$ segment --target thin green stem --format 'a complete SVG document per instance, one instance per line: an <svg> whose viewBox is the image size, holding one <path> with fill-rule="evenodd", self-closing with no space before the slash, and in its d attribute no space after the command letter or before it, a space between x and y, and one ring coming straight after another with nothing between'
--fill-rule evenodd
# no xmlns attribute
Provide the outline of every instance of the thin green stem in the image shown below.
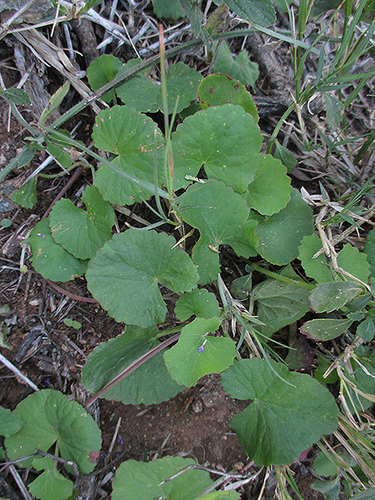
<svg viewBox="0 0 375 500"><path fill-rule="evenodd" d="M257 264L248 260L244 259L249 265L257 271L262 273L272 278L285 283L290 284L297 287L312 290L315 288L315 285L307 283L303 281L298 281L281 275L268 270Z"/></svg>

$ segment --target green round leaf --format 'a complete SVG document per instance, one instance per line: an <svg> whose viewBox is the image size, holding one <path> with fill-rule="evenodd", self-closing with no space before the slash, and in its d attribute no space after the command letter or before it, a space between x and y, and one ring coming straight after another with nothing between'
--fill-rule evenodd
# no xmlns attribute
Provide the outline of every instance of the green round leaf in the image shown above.
<svg viewBox="0 0 375 500"><path fill-rule="evenodd" d="M71 496L73 491L73 482L66 478L55 469L46 470L28 485L30 492L37 498L41 500L58 500L65 499Z"/></svg>
<svg viewBox="0 0 375 500"><path fill-rule="evenodd" d="M8 198L15 203L16 203L24 208L31 208L35 205L37 201L36 193L37 175L19 189L13 192Z"/></svg>
<svg viewBox="0 0 375 500"><path fill-rule="evenodd" d="M319 283L331 282L333 279L333 275L328 264L325 252L314 259L313 256L323 247L320 238L315 234L311 234L303 237L301 244L298 249L299 251L299 258L305 271L306 275L314 279Z"/></svg>
<svg viewBox="0 0 375 500"><path fill-rule="evenodd" d="M101 111L97 118L92 135L95 145L98 149L107 151L114 155L113 164L138 181L135 184L117 174L105 165L101 166L95 177L94 184L99 190L105 199L114 204L118 204L122 206L147 199L155 192L142 186L142 180L154 185L154 133L156 129L156 147L160 146L162 142L161 132L150 118L126 106L114 106L113 108ZM159 179L161 184L164 175L163 168L160 168ZM159 161L158 165L164 164Z"/></svg>
<svg viewBox="0 0 375 500"><path fill-rule="evenodd" d="M98 190L93 186L87 186L82 194L82 200L86 207L86 211L76 207L69 199L61 199L54 206L50 215L50 224L52 236L56 242L76 257L82 259L86 259L91 258L102 245L112 236L111 229L115 221L115 216L114 211L110 203L104 201Z"/></svg>
<svg viewBox="0 0 375 500"><path fill-rule="evenodd" d="M158 330L154 327L147 330L132 326L127 326L125 333L97 346L89 356L87 362L82 371L82 384L93 393L97 393L132 362L160 343L156 338ZM185 387L177 384L171 377L165 365L162 351L157 354L118 383L112 388L105 392L102 397L109 400L121 401L125 404L157 404L173 397L179 392L183 391Z"/></svg>
<svg viewBox="0 0 375 500"><path fill-rule="evenodd" d="M76 258L56 243L52 237L48 217L37 224L31 233L27 241L31 245L32 255L31 260L36 271L42 274L44 278L54 281L66 282L84 274L87 267L87 263Z"/></svg>
<svg viewBox="0 0 375 500"><path fill-rule="evenodd" d="M65 396L58 391L50 390L41 390L29 396L19 404L13 413L20 418L22 427L19 431L4 440L9 460L17 459L35 453L37 448L46 452L57 441L60 454L62 458L75 462L82 473L87 474L94 470L95 462L91 457L99 451L101 446L101 440L100 431L95 422L82 406L75 402L69 402ZM23 467L31 467L31 458L19 463Z"/></svg>
<svg viewBox="0 0 375 500"><path fill-rule="evenodd" d="M279 160L275 159L270 155L262 155L258 170L254 174L254 180L249 184L246 195L247 203L249 207L254 209L263 215L271 215L283 209L291 199L292 188L290 184L290 179L286 173L286 169Z"/></svg>
<svg viewBox="0 0 375 500"><path fill-rule="evenodd" d="M176 317L182 321L185 321L193 315L208 319L219 316L219 312L218 303L214 295L205 289L200 289L196 288L191 291L184 294L178 299L175 308Z"/></svg>
<svg viewBox="0 0 375 500"><path fill-rule="evenodd" d="M2 219L0 223L1 227L6 228L10 227L12 224L12 220L7 218L3 218L5 219Z"/></svg>
<svg viewBox="0 0 375 500"><path fill-rule="evenodd" d="M193 469L187 470L173 479L160 485L161 482L189 466L195 464L194 460L177 457L164 457L164 458L146 463L133 460L128 460L122 463L117 470L113 485L112 500L148 500L157 499L180 500L191 500L196 498L207 488L213 484L207 471Z"/></svg>
<svg viewBox="0 0 375 500"><path fill-rule="evenodd" d="M244 85L238 81L225 74L212 74L203 79L199 85L197 90L199 99L202 107L204 109L211 106L219 106L228 103L242 106L245 111L252 115L255 121L258 122L259 118L256 106L250 94L246 89Z"/></svg>
<svg viewBox="0 0 375 500"><path fill-rule="evenodd" d="M7 437L13 434L19 430L21 426L19 417L11 412L11 410L0 407L0 435Z"/></svg>
<svg viewBox="0 0 375 500"><path fill-rule="evenodd" d="M360 252L358 248L354 247L350 244L345 244L342 249L339 253L337 258L337 262L338 266L355 277L367 284L370 272L370 266L366 259L366 254L361 252Z"/></svg>
<svg viewBox="0 0 375 500"><path fill-rule="evenodd" d="M252 401L245 411L234 416L230 424L237 434L250 459L257 464L262 466L289 464L298 458L302 452L308 448L325 434L331 434L337 427L338 407L329 391L309 375L289 372L285 365L271 360L262 360L258 358L244 359L228 368L222 375L222 384L225 391L235 398Z"/></svg>
<svg viewBox="0 0 375 500"><path fill-rule="evenodd" d="M222 321L218 318L206 319L198 318L182 329L178 343L164 354L164 358L169 372L174 379L180 384L191 386L195 384L199 378L209 373L219 373L224 370L232 363L236 353L236 344L229 338L225 337L217 337L206 335L211 332L214 333L219 327Z"/></svg>
<svg viewBox="0 0 375 500"><path fill-rule="evenodd" d="M87 77L91 86L92 90L96 91L97 90L114 79L118 72L123 66L119 59L111 55L104 54L98 58L91 63L87 71ZM115 94L114 90L112 90L101 97L105 102L109 103L115 98Z"/></svg>
<svg viewBox="0 0 375 500"><path fill-rule="evenodd" d="M187 186L186 175L197 176L202 164L208 177L223 181L229 186L240 193L245 191L248 185L253 179L261 158L259 154L262 143L262 138L259 128L252 117L240 106L234 106L230 103L219 107L211 107L186 118L184 122L178 126L173 136L174 174L174 188Z"/></svg>
<svg viewBox="0 0 375 500"><path fill-rule="evenodd" d="M116 88L116 93L123 103L137 110L137 111L154 113L163 109L162 86L152 80L149 76L143 75L138 75ZM167 88L168 110L169 114L173 112L178 98L177 113L189 106L190 102L196 98L196 89L202 77L199 72L183 63L179 62L168 67L167 80ZM123 67L123 71L129 68L126 63Z"/></svg>
<svg viewBox="0 0 375 500"><path fill-rule="evenodd" d="M175 244L174 238L163 233L158 233L154 231L140 231L129 229L125 233L117 234L100 249L90 261L86 276L89 289L93 295L116 321L139 325L145 328L164 321L167 310L159 289L158 283L178 293L189 291L196 286L198 276L195 266L187 254L177 248L171 249Z"/></svg>
<svg viewBox="0 0 375 500"><path fill-rule="evenodd" d="M237 254L246 257L253 255L256 244L254 233L255 225L254 221L247 222L249 210L244 199L223 183L212 180L202 184L193 184L179 200L180 212L185 222L200 230L200 238L193 250L193 258L198 268L201 284L205 284L213 281L220 270L219 259L219 246L223 244L229 245L235 250Z"/></svg>
<svg viewBox="0 0 375 500"><path fill-rule="evenodd" d="M255 219L259 221L255 233L258 238L259 244L257 250L263 258L275 265L283 265L292 261L298 254L298 248L303 237L312 233L314 228L312 210L303 200L299 192L294 189L291 195L291 199L284 209L277 213L269 217Z"/></svg>

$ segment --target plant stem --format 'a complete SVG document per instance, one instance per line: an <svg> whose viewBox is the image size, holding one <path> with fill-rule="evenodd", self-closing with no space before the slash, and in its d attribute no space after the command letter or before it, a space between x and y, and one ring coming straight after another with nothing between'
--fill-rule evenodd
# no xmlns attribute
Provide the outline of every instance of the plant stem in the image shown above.
<svg viewBox="0 0 375 500"><path fill-rule="evenodd" d="M310 284L303 281L298 281L281 275L268 270L259 265L248 260L244 259L249 265L257 271L258 271L272 278L285 283L290 284L297 287L312 290L315 288L315 284Z"/></svg>

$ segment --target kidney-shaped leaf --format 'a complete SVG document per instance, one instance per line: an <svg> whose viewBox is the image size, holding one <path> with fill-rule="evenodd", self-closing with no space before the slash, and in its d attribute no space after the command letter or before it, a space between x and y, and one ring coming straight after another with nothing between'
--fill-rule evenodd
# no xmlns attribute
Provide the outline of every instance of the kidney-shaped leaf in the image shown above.
<svg viewBox="0 0 375 500"><path fill-rule="evenodd" d="M279 211L285 207L290 200L292 189L290 183L290 179L287 175L286 169L281 162L270 155L262 155L258 170L254 174L254 180L249 184L246 195L248 206L256 210L263 215L271 215Z"/></svg>
<svg viewBox="0 0 375 500"><path fill-rule="evenodd" d="M87 71L87 77L91 86L91 88L95 91L103 86L113 80L122 66L120 60L112 55L104 54L98 58L91 63ZM114 89L102 96L103 100L108 103L112 101L115 97Z"/></svg>
<svg viewBox="0 0 375 500"><path fill-rule="evenodd" d="M53 390L41 390L29 396L19 404L13 413L20 417L22 428L11 436L5 439L5 444L8 456L12 460L20 458L35 453L37 449L47 452L50 447L57 441L60 454L62 458L75 462L82 473L88 475L94 468L95 464L91 457L99 452L101 445L100 431L96 423L83 407L76 402L69 402L61 392ZM21 466L31 468L31 459L22 461Z"/></svg>
<svg viewBox="0 0 375 500"><path fill-rule="evenodd" d="M0 407L0 436L9 436L13 434L19 430L21 426L19 417L10 411L11 410Z"/></svg>
<svg viewBox="0 0 375 500"><path fill-rule="evenodd" d="M285 208L269 217L265 218L257 218L258 224L255 233L258 237L259 243L257 249L261 256L270 262L277 265L283 265L288 263L298 256L298 248L303 237L312 234L314 226L311 208L302 199L298 191L294 189L291 194L291 199Z"/></svg>
<svg viewBox="0 0 375 500"><path fill-rule="evenodd" d="M174 187L185 187L188 183L185 179L186 175L196 176L203 164L208 177L221 180L238 192L244 192L248 184L252 181L260 160L259 152L262 144L262 138L259 128L250 114L241 107L229 104L217 107L210 107L186 118L173 135L174 171Z"/></svg>
<svg viewBox="0 0 375 500"><path fill-rule="evenodd" d="M87 362L82 371L82 384L93 393L98 392L132 362L160 343L156 338L157 328L143 329L133 326L127 326L125 333L97 346L89 356ZM169 399L186 388L179 385L171 377L167 370L162 356L163 352L160 352L103 394L104 399L121 401L125 404L156 404Z"/></svg>
<svg viewBox="0 0 375 500"><path fill-rule="evenodd" d="M330 282L334 279L333 274L327 260L325 253L323 253L316 258L312 258L322 247L322 243L319 237L314 233L308 236L304 236L298 250L299 250L299 258L305 271L306 275L314 279L319 283Z"/></svg>
<svg viewBox="0 0 375 500"><path fill-rule="evenodd" d="M224 370L232 363L236 353L236 347L234 342L228 337L216 337L207 335L218 329L222 321L218 318L208 319L198 318L191 323L183 328L178 343L164 354L164 358L169 372L174 379L180 384L191 386L195 384L199 378L209 373L219 373Z"/></svg>
<svg viewBox="0 0 375 500"><path fill-rule="evenodd" d="M187 470L183 473L176 476L175 478L160 485L161 482L176 474L183 469L196 463L191 459L186 459L179 457L164 457L164 458L146 463L133 460L128 460L122 463L118 469L113 484L112 500L150 500L154 499L175 500L191 500L196 498L207 488L212 485L213 482L206 471L194 469Z"/></svg>
<svg viewBox="0 0 375 500"><path fill-rule="evenodd" d="M71 497L73 490L73 482L66 478L53 467L46 470L33 481L29 485L29 489L33 496L41 500L59 500Z"/></svg>
<svg viewBox="0 0 375 500"><path fill-rule="evenodd" d="M142 186L142 181L154 185L154 133L156 129L156 145L160 146L162 142L161 132L150 118L126 106L116 106L112 108L101 111L96 120L92 135L96 147L101 150L106 151L114 155L112 162L117 167L121 169L126 173L139 181L135 184L120 176L105 165L101 166L95 177L94 184L99 190L105 199L114 204L124 205L150 198L153 191ZM162 168L160 168L159 180L162 180Z"/></svg>
<svg viewBox="0 0 375 500"><path fill-rule="evenodd" d="M250 94L242 83L224 74L211 74L202 80L197 89L199 100L203 109L212 106L219 106L228 103L242 106L246 112L252 115L255 121L258 122L259 118L256 106Z"/></svg>
<svg viewBox="0 0 375 500"><path fill-rule="evenodd" d="M56 242L76 257L80 259L87 259L92 257L98 249L103 245L105 241L111 238L111 229L115 221L115 216L114 211L110 203L106 202L98 191L94 186L87 186L82 194L82 200L88 210L77 208L69 199L61 199L54 206L50 215L50 226L52 235Z"/></svg>
<svg viewBox="0 0 375 500"><path fill-rule="evenodd" d="M247 222L249 211L245 200L222 182L211 180L204 184L193 184L180 199L179 203L180 211L185 221L192 226L198 228L200 232L200 238L193 250L193 258L198 267L201 284L206 284L217 278L220 269L219 262L219 246L223 244L229 245L240 255L246 258L254 254L254 248L257 243L254 235L255 221Z"/></svg>
<svg viewBox="0 0 375 500"><path fill-rule="evenodd" d="M48 217L38 223L33 230L27 240L31 247L32 253L31 260L36 271L42 274L44 278L54 281L58 281L65 282L73 279L77 276L81 276L86 271L87 263L76 258L55 242L51 234Z"/></svg>
<svg viewBox="0 0 375 500"><path fill-rule="evenodd" d="M218 303L214 295L205 289L200 289L196 288L191 291L184 294L176 301L175 311L176 317L182 321L185 321L193 315L208 319L219 316L219 312Z"/></svg>
<svg viewBox="0 0 375 500"><path fill-rule="evenodd" d="M129 229L125 233L117 234L100 249L90 261L86 275L89 289L93 295L116 321L128 324L135 324L145 328L164 321L167 310L157 283L159 283L178 293L189 291L197 285L198 277L196 268L188 255L177 248L172 249L176 242L173 237L153 231L140 231Z"/></svg>
<svg viewBox="0 0 375 500"><path fill-rule="evenodd" d="M154 113L163 109L162 89L161 85L149 78L149 75L138 75L116 88L116 93L121 100L127 105L136 109L137 111ZM183 63L179 62L168 67L167 80L167 87L168 109L169 113L172 113L176 104L177 97L179 97L177 108L177 113L189 106L190 102L196 98L196 89L202 78L199 72ZM127 70L129 63L124 65L123 70ZM141 61L138 58L137 62Z"/></svg>
<svg viewBox="0 0 375 500"><path fill-rule="evenodd" d="M271 360L266 361L258 358L244 359L228 368L222 375L222 384L225 391L235 398L245 400L249 399L253 400L247 408L232 419L230 425L235 431L250 460L254 460L257 465L263 466L289 464L298 458L302 452L308 448L325 434L331 434L337 427L338 408L330 392L317 381L308 375L299 373L289 372L285 365Z"/></svg>

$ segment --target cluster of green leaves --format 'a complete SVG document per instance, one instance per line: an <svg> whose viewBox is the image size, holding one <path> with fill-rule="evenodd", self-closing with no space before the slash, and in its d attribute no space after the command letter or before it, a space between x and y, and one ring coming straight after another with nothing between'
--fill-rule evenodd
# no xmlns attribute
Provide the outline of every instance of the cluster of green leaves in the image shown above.
<svg viewBox="0 0 375 500"><path fill-rule="evenodd" d="M18 462L20 466L38 471L44 471L28 485L30 491L33 495L42 500L58 500L72 496L73 490L73 482L65 476L67 472L74 475L79 474L88 474L94 469L101 446L101 432L93 419L82 406L75 402L69 402L61 392L52 390L41 390L29 396L21 402L13 412L0 407L0 435L5 436L4 444L9 461L24 459ZM65 474L58 470L61 462L65 465ZM53 445L53 456L47 453ZM5 458L4 451L0 448L1 458Z"/></svg>
<svg viewBox="0 0 375 500"><path fill-rule="evenodd" d="M234 60L225 41L219 46L213 70L217 73L202 79L201 75L181 62L168 69L168 93L144 71L103 95L110 107L98 114L92 136L96 148L108 154L109 159L102 158L93 183L84 190L80 208L66 198L56 203L49 217L36 225L29 238L34 268L46 278L63 282L85 274L90 292L115 320L128 325L122 334L98 346L89 357L81 375L84 386L93 393L102 391L117 377L120 381L103 392L103 397L129 404L153 404L169 399L208 373L222 373L222 386L232 397L251 401L247 408L230 422L250 459L261 466L290 464L322 436L336 431L339 408L324 384L340 378L341 408L359 418L359 412L369 407L375 386L375 358L368 348L360 346L352 350L350 361L338 360L337 373L326 380L322 375L331 362L319 354L315 378L289 370L307 367L305 348L300 342L284 364L267 358L240 359L239 351L245 334L250 334L263 355L273 334L313 311L317 317L302 324L301 333L319 342L335 339L355 326L358 345L372 340L375 332L375 306L372 287L375 277L375 237L371 231L363 253L345 244L334 264L323 254L315 258L322 244L315 234L311 209L291 185L286 169L294 163L290 153L277 143L275 157L261 152L262 142L256 107L244 85L253 85L259 72L245 50ZM91 472L98 447L96 429L82 408L60 398L55 391L41 391L22 402L12 414L3 410L5 443L8 457L15 460L39 449L45 452L57 441L55 455L75 463L82 473ZM240 498L236 492L216 492L206 472L193 469L189 460L167 458L147 464L128 461L119 467L113 485L113 498L216 498L224 496ZM325 46L321 48L316 84L300 91L300 79L306 58L321 39L323 32L303 55L298 47L294 53L297 105L303 105L316 90L324 92L329 126L337 128L345 107L329 93L351 84L347 73L372 36L374 25L366 31L359 43L353 43L353 31L367 9L363 0L351 23L345 26L342 46L354 45L350 57L345 60L341 47L324 75ZM233 282L231 294L249 302L246 314L220 285L220 255L224 246L243 260L258 256L281 269L274 273L264 270L269 278L252 288L251 272ZM52 483L60 499L71 494L73 484L57 471L56 461L47 456L24 460L23 465L45 471L29 486L32 493L42 499ZM160 220L144 230L130 229L112 236L115 219L114 207L146 202L155 196L157 209L151 208ZM142 63L138 58L123 64L113 56L103 55L88 68L88 79L95 92ZM176 18L187 14L194 30L208 40L210 34L201 28L202 13L197 2L152 0L157 14ZM192 320L182 328L176 345L165 349L159 339L172 331L159 331L157 326L165 320L167 311L161 286L178 295L174 313L181 322ZM227 5L238 15L265 27L274 22L274 12L271 2L228 0ZM47 150L67 168L72 167L71 147L85 148L62 133L48 131ZM178 229L192 227L192 256L177 245L175 237L154 229L166 224ZM167 108L180 116L180 125L164 138L152 115ZM35 203L36 178L11 196L25 207ZM220 334L222 325L232 315L243 328L239 343ZM313 2L301 2L297 37L301 40ZM52 108L60 103L69 88L65 85L56 93L38 125L43 126ZM223 306L204 287L218 279ZM73 451L69 438L87 434L86 443ZM330 485L317 484L315 489L332 487L331 498L337 498L339 481L336 477ZM299 258L307 281L295 273L290 262ZM41 424L52 429L45 441L37 434ZM119 376L144 357L140 367L125 378ZM46 411L38 409L39 422L28 415L35 406L42 406L41 397ZM67 436L66 428L74 415L79 425ZM8 100L23 99L24 95L5 93ZM185 468L185 472L166 482L161 481ZM26 434L32 438L27 449L22 443ZM165 200L169 215L164 214L161 199ZM206 26L218 24L212 16ZM270 143L270 147L280 128L276 128ZM181 242L188 237L181 230ZM365 80L371 73L359 76Z"/></svg>

